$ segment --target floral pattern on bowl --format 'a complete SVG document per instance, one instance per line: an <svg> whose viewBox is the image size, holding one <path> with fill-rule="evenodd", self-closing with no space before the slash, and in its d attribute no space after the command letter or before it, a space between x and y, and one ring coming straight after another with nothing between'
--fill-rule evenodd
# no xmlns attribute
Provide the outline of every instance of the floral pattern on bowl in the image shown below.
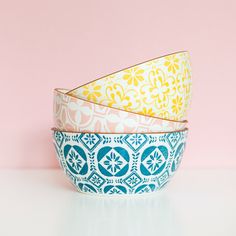
<svg viewBox="0 0 236 236"><path fill-rule="evenodd" d="M184 120L190 103L192 90L191 75L191 71L188 52L179 52L151 60L98 79L67 92L72 96L97 103L127 111L131 111L139 114L148 115L155 117L180 121Z"/></svg>
<svg viewBox="0 0 236 236"><path fill-rule="evenodd" d="M100 132L121 133L128 132L126 133L145 132L153 132L174 131L181 130L185 128L187 123L186 121L182 122L173 121L147 116L137 114L101 105L97 104L70 96L65 94L67 90L59 89L54 89L54 102L53 107L54 125L57 129L69 131L86 132Z"/></svg>
<svg viewBox="0 0 236 236"><path fill-rule="evenodd" d="M96 194L118 195L131 194L140 194L154 192L162 188L170 179L176 171L181 161L186 143L187 133L187 129L177 132L149 134L138 133L134 134L118 134L78 133L66 132L54 130L53 135L55 148L60 165L78 191L85 193Z"/></svg>

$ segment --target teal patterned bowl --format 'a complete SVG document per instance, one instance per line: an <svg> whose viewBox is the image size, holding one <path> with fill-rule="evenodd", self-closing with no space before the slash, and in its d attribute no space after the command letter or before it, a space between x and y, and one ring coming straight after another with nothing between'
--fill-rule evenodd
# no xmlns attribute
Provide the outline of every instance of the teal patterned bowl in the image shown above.
<svg viewBox="0 0 236 236"><path fill-rule="evenodd" d="M181 161L186 143L187 133L187 129L181 131L165 133L131 134L81 133L76 133L53 130L54 143L58 159L62 168L79 192L97 194L138 194L154 192L160 189L166 184L176 171Z"/></svg>

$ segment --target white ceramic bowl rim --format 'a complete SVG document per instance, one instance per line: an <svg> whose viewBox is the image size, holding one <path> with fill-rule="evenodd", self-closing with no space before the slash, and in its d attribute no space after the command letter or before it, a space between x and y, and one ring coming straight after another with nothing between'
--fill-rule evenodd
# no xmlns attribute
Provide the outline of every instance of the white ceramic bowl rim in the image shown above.
<svg viewBox="0 0 236 236"><path fill-rule="evenodd" d="M75 134L73 133L84 134L97 134L104 135L102 134L106 135L108 134L115 135L124 134L122 135L129 134L134 134L134 133L118 133L102 132L85 132L69 131L62 130L55 128L51 128L52 131L55 132L71 133ZM175 133L184 132L188 131L188 128L185 128L185 129L173 131L169 131L157 132L139 132L135 133L136 134L164 134Z"/></svg>

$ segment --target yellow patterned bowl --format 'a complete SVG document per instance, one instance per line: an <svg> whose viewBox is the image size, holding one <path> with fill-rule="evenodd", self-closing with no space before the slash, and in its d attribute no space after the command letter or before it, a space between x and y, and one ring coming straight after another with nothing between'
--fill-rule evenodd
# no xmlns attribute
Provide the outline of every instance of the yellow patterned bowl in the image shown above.
<svg viewBox="0 0 236 236"><path fill-rule="evenodd" d="M191 82L191 75L189 57L189 52L178 52L176 53L154 59L128 68L106 76L74 89L68 92L69 95L99 104L128 111L160 118L169 119L179 121L186 119L186 113L190 103L192 89Z"/></svg>

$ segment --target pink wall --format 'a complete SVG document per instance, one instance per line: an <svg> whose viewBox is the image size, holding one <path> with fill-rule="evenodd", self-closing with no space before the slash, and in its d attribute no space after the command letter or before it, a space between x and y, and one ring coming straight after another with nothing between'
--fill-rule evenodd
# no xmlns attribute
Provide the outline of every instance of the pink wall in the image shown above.
<svg viewBox="0 0 236 236"><path fill-rule="evenodd" d="M236 66L236 16L235 12L236 4L233 0L218 1L214 0L191 1L187 0L171 1L139 1L135 0L125 1L110 1L42 0L38 1L24 0L9 0L0 2L0 53L1 109L0 168L37 167L58 167L52 144L50 128L52 127L52 91L54 87L61 87L72 88L93 79L142 61L158 56L180 50L189 50L191 54L194 78L194 93L191 112L189 112L190 132L187 150L183 164L184 168L197 167L236 167L236 104L236 80L235 76Z"/></svg>

